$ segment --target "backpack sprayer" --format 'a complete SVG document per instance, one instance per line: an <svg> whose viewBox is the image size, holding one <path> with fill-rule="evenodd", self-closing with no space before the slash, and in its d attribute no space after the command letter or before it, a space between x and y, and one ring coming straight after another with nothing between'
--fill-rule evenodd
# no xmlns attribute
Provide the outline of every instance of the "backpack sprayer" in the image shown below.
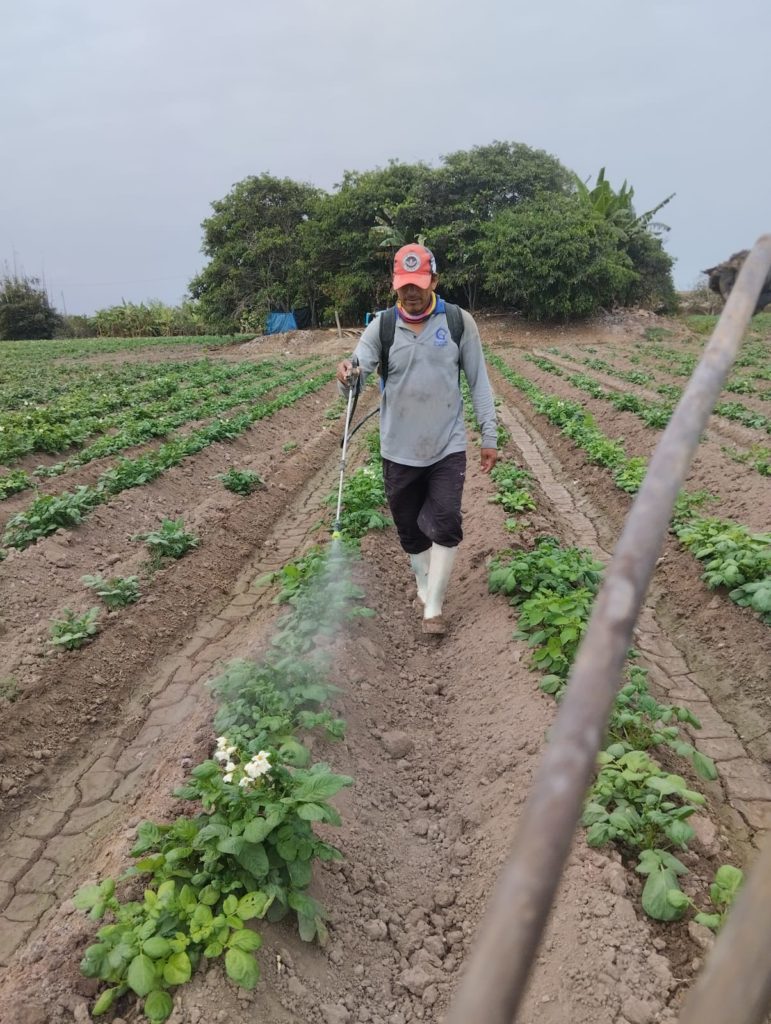
<svg viewBox="0 0 771 1024"><path fill-rule="evenodd" d="M332 529L332 539L341 539L341 516L343 487L349 437L350 423L357 404L360 387L358 361L355 355L351 360L352 368L346 379L349 390L344 434L342 442L342 451L340 463L340 474L336 514Z"/></svg>

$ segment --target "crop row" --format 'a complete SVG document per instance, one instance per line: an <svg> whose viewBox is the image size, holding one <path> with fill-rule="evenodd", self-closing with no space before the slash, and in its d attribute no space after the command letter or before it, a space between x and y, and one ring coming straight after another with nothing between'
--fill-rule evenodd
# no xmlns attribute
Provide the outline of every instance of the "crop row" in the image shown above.
<svg viewBox="0 0 771 1024"><path fill-rule="evenodd" d="M758 613L765 622L771 625L771 534L753 534L739 523L698 516L694 510L713 497L705 492L689 493L683 490L677 502L673 519L673 529L679 540L696 558L705 563L705 570L702 577L710 588L725 586L731 600ZM578 403L548 395L526 378L512 370L495 354L487 353L488 360L507 380L526 395L537 412L544 415L585 452L589 461L612 471L615 485L633 495L640 487L647 468L646 460L639 457L628 458L621 442L607 437L597 426L592 416Z"/></svg>
<svg viewBox="0 0 771 1024"><path fill-rule="evenodd" d="M31 474L21 469L0 476L0 500L35 485L34 478L58 476L93 460L105 457L152 440L166 437L176 428L187 422L215 416L254 399L297 378L299 373L317 365L318 360L313 359L290 364L290 368L271 365L260 369L259 373L252 372L252 364L247 364L250 369L247 374L238 374L232 366L224 378L211 378L214 382L198 388L188 388L175 394L165 402L138 408L132 405L127 413L114 419L115 433L105 434L90 445L79 450L67 459L52 466L39 466ZM240 377L252 378L250 382L244 384Z"/></svg>
<svg viewBox="0 0 771 1024"><path fill-rule="evenodd" d="M591 377L583 373L569 374L549 359L527 355L526 359L532 362L542 370L561 377L593 397L611 402L618 410L635 412L649 427L664 428L668 422L674 409L674 402L650 402L632 394L607 391ZM761 429L771 434L771 418L747 407L738 402L718 402L713 409L715 413L753 429ZM614 375L634 383L641 383L635 371L618 372ZM591 368L608 372L608 364L600 360L592 360L587 363ZM666 386L666 395L679 400L683 390L674 386Z"/></svg>
<svg viewBox="0 0 771 1024"><path fill-rule="evenodd" d="M660 747L687 759L697 774L711 781L718 776L713 762L682 737L680 729L683 722L699 729L698 719L687 708L660 704L650 691L646 670L630 662L607 724L607 744L598 759L598 774L588 794L582 819L589 846L600 847L614 842L623 853L636 855L636 871L647 878L642 893L642 909L655 920L666 921L680 919L693 902L681 889L680 880L689 870L672 852L686 850L695 833L687 818L706 803L703 795L689 785L682 776L666 771L651 755ZM504 594L517 611L517 630L513 637L524 640L532 650L531 668L544 673L540 689L561 699L573 660L585 632L601 580L602 566L587 550L561 547L553 537L540 537L531 550L504 550L494 557L489 570L489 591ZM528 487L531 474L503 461L491 473L498 490L495 500L506 509L536 506ZM710 891L712 907L696 914L696 921L717 930L741 882L742 872L728 864L719 868Z"/></svg>
<svg viewBox="0 0 771 1024"><path fill-rule="evenodd" d="M0 406L4 410L9 410L44 406L70 395L87 396L123 386L130 386L167 373L183 372L184 368L198 363L166 361L162 363L126 363L113 365L71 364L49 364L30 366L24 364L10 366L0 358L2 369L2 382L0 386Z"/></svg>
<svg viewBox="0 0 771 1024"><path fill-rule="evenodd" d="M142 1013L153 1024L160 1024L170 1016L173 1005L169 990L188 981L201 961L223 957L226 974L239 986L251 991L261 976L255 953L262 945L261 935L247 922L295 917L302 940L326 943L325 910L308 892L314 862L341 859L340 851L314 833L314 824L339 825L342 819L327 800L353 780L332 772L325 763L313 763L303 735L314 729L331 741L343 736L346 724L325 706L335 691L328 681L330 662L316 640L331 635L345 618L374 614L359 603L362 591L350 582L348 568L358 538L367 528L388 523L378 510L385 493L371 485L377 480L377 443L371 441L372 459L348 478L344 545L328 553L318 547L254 584L280 583L277 601L291 608L281 619L263 661L236 661L209 684L218 706L213 727L219 735L209 757L191 771L189 780L174 795L195 805L190 813L167 825L148 821L139 824L129 876L142 877L143 899L131 900L132 890L120 892L112 878L79 890L74 903L103 924L80 964L83 974L107 983L91 1011L95 1017L107 1012L129 993L143 1000Z"/></svg>
<svg viewBox="0 0 771 1024"><path fill-rule="evenodd" d="M158 449L130 459L120 459L116 465L102 473L93 486L81 486L70 492L39 496L24 510L11 518L6 525L2 544L22 549L59 528L77 525L97 507L125 489L145 484L157 478L161 473L216 442L231 440L245 432L252 424L320 389L333 378L334 373L326 372L294 386L278 397L231 418L220 419L183 437L162 445Z"/></svg>
<svg viewBox="0 0 771 1024"><path fill-rule="evenodd" d="M133 422L148 421L172 411L191 406L193 401L231 393L242 380L261 380L280 371L276 363L249 363L234 365L203 361L167 374L163 374L140 385L122 384L116 388L94 393L79 392L48 407L22 410L0 414L0 461L9 464L14 460L33 451L55 454L82 442L89 437L128 426Z"/></svg>
<svg viewBox="0 0 771 1024"><path fill-rule="evenodd" d="M30 366L49 363L53 360L66 358L72 360L106 354L131 352L150 348L167 349L177 347L199 347L207 349L221 348L247 339L250 335L231 336L192 336L83 339L73 339L25 341L7 341L3 343L0 358L8 366L23 364Z"/></svg>

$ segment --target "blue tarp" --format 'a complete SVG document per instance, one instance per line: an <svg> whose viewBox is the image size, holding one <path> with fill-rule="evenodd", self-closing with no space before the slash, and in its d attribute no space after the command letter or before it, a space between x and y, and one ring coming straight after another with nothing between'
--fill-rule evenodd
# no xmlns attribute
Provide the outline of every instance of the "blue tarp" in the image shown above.
<svg viewBox="0 0 771 1024"><path fill-rule="evenodd" d="M266 334L281 333L297 329L297 324L293 312L286 313L276 312L272 312L268 314L266 329Z"/></svg>

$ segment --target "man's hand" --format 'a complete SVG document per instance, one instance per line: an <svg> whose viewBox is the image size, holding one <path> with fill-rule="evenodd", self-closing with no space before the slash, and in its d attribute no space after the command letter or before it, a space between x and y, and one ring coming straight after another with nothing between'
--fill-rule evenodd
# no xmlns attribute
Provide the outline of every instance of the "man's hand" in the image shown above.
<svg viewBox="0 0 771 1024"><path fill-rule="evenodd" d="M352 383L352 377L353 365L351 361L346 359L341 361L337 366L336 371L337 380L346 387L350 387Z"/></svg>
<svg viewBox="0 0 771 1024"><path fill-rule="evenodd" d="M485 448L481 448L481 464L482 472L486 474L492 470L498 459L498 453L497 449Z"/></svg>

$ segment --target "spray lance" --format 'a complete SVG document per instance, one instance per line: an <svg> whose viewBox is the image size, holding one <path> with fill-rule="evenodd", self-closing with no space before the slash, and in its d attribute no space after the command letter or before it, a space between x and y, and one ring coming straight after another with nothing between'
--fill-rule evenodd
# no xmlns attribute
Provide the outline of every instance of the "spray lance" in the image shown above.
<svg viewBox="0 0 771 1024"><path fill-rule="evenodd" d="M351 363L351 370L346 378L346 384L349 389L344 433L342 441L342 450L340 464L340 474L336 514L332 529L332 539L341 539L341 516L343 487L351 420L357 404L360 387L360 371L357 357L352 356Z"/></svg>

